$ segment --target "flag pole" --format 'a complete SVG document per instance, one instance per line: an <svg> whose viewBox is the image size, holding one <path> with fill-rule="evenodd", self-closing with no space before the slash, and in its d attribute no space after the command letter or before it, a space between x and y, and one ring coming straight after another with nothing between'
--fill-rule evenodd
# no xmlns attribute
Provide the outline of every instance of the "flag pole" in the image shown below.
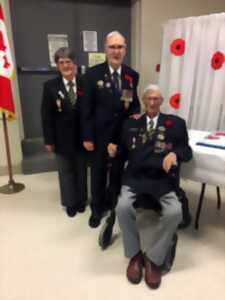
<svg viewBox="0 0 225 300"><path fill-rule="evenodd" d="M25 188L24 184L18 183L17 183L13 180L13 176L11 158L10 149L7 124L6 116L4 112L2 112L2 117L4 134L6 151L7 161L8 168L9 180L8 184L4 185L5 186L0 187L0 193L7 194L11 194L16 193L21 191Z"/></svg>

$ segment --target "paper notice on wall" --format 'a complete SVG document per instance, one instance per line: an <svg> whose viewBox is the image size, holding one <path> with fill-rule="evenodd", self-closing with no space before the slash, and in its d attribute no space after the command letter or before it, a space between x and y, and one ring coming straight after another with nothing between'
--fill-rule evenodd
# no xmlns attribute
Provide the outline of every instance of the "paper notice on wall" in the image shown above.
<svg viewBox="0 0 225 300"><path fill-rule="evenodd" d="M66 34L48 34L47 36L48 40L49 58L51 67L55 67L56 65L54 59L54 55L57 50L62 47L67 47L69 46L68 41L68 35Z"/></svg>
<svg viewBox="0 0 225 300"><path fill-rule="evenodd" d="M83 51L88 52L96 52L98 51L97 38L97 32L95 31L84 31L82 32L83 38Z"/></svg>
<svg viewBox="0 0 225 300"><path fill-rule="evenodd" d="M88 56L88 66L91 67L98 64L105 62L105 53L101 53L99 52L97 53L89 53Z"/></svg>

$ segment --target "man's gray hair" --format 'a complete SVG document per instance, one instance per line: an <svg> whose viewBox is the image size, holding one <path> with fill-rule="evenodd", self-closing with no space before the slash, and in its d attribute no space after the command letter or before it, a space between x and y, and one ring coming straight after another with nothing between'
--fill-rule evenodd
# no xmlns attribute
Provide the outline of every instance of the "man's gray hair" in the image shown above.
<svg viewBox="0 0 225 300"><path fill-rule="evenodd" d="M160 89L160 87L156 84L149 84L143 91L142 95L142 99L143 99L145 95L148 91L151 91L156 92L154 91L160 92L161 98L163 99Z"/></svg>
<svg viewBox="0 0 225 300"><path fill-rule="evenodd" d="M118 35L120 35L124 40L126 42L126 40L123 34L122 34L118 31L113 31L109 33L106 35L105 42L106 45L108 39L113 36ZM126 45L126 43L124 44Z"/></svg>

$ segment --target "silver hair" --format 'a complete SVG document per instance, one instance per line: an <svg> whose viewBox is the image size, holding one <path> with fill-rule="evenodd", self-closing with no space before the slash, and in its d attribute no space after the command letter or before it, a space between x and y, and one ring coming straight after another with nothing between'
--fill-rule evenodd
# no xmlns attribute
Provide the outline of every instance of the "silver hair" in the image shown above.
<svg viewBox="0 0 225 300"><path fill-rule="evenodd" d="M119 35L124 38L124 41L126 41L125 37L122 35L124 34L122 34L118 31L113 31L109 33L106 35L105 42L106 45L108 39L113 36L118 35ZM126 43L125 44L126 46Z"/></svg>
<svg viewBox="0 0 225 300"><path fill-rule="evenodd" d="M160 92L160 94L163 101L162 93L161 95L160 87L156 84L149 84L143 91L142 95L142 99L143 99L145 95L148 91L151 91L156 92L154 91Z"/></svg>

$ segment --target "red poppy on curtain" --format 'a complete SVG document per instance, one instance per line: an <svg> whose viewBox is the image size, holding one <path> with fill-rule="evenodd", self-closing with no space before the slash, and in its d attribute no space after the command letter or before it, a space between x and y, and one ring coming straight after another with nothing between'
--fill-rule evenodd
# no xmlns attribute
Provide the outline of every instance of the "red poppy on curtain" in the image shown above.
<svg viewBox="0 0 225 300"><path fill-rule="evenodd" d="M180 38L178 39L173 40L171 44L170 45L170 49L171 53L175 55L176 56L182 56L184 54L185 50L185 40Z"/></svg>
<svg viewBox="0 0 225 300"><path fill-rule="evenodd" d="M218 51L216 51L211 60L211 65L214 70L216 70L220 69L223 65L225 61L225 56L222 52Z"/></svg>
<svg viewBox="0 0 225 300"><path fill-rule="evenodd" d="M181 94L179 93L175 93L177 94L172 95L169 100L169 102L172 108L173 107L175 109L179 109L180 107L180 102Z"/></svg>

